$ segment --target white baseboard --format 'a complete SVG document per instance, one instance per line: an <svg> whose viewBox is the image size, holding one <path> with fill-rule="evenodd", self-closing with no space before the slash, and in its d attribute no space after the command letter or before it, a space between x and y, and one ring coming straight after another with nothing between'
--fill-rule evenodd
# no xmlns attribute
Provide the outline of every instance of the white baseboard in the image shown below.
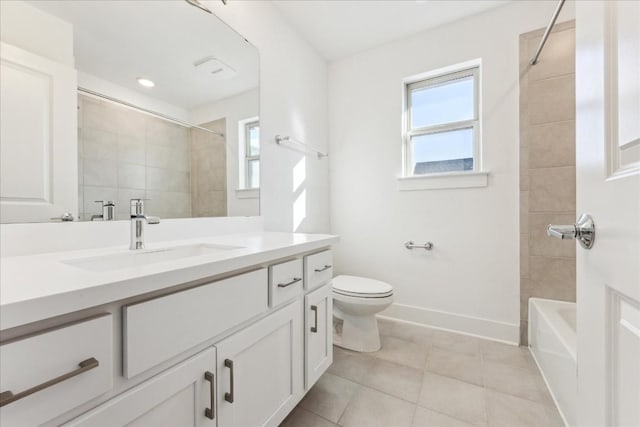
<svg viewBox="0 0 640 427"><path fill-rule="evenodd" d="M452 313L428 309L425 308L394 303L380 314L379 317L394 320L409 322L421 325L445 330L511 344L518 345L520 336L519 329L519 324L510 324L502 322Z"/></svg>

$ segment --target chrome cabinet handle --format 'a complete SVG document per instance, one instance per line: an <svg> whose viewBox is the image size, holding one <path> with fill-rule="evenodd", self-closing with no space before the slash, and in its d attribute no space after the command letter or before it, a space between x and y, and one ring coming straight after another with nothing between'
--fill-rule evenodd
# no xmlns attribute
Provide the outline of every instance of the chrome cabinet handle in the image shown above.
<svg viewBox="0 0 640 427"><path fill-rule="evenodd" d="M212 420L215 418L215 377L213 373L207 370L204 375L205 380L209 381L210 385L210 408L205 408L205 416Z"/></svg>
<svg viewBox="0 0 640 427"><path fill-rule="evenodd" d="M592 249L595 239L595 225L592 217L587 214L582 214L575 225L556 225L550 224L547 228L547 235L564 240L577 239L581 246L586 249Z"/></svg>
<svg viewBox="0 0 640 427"><path fill-rule="evenodd" d="M225 400L230 403L234 403L234 366L233 361L229 359L225 359L224 364L224 366L230 369L230 392L226 392L225 395Z"/></svg>
<svg viewBox="0 0 640 427"><path fill-rule="evenodd" d="M412 241L408 241L404 243L405 248L411 250L415 248L428 250L432 250L433 248L433 243L431 242L426 242L425 244L421 245L416 244Z"/></svg>
<svg viewBox="0 0 640 427"><path fill-rule="evenodd" d="M83 373L99 366L98 360L92 357L80 362L77 369L59 376L21 392L14 395L11 391L7 391L0 393L0 407L4 406L18 400L40 391Z"/></svg>
<svg viewBox="0 0 640 427"><path fill-rule="evenodd" d="M295 278L294 276L293 280L287 283L280 283L277 285L280 289L281 288L287 287L296 283L302 280L302 278Z"/></svg>
<svg viewBox="0 0 640 427"><path fill-rule="evenodd" d="M327 270L331 268L333 266L331 265L324 265L324 267L319 269L314 269L315 272L322 272Z"/></svg>
<svg viewBox="0 0 640 427"><path fill-rule="evenodd" d="M312 333L317 333L318 329L318 313L317 306L313 305L310 307L313 312L314 312L314 326L312 326L310 330L311 330Z"/></svg>

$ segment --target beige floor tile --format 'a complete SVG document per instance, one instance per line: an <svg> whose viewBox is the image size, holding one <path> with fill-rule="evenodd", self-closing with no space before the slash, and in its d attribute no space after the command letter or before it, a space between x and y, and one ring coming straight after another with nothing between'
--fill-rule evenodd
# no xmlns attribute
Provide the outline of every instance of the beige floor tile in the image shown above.
<svg viewBox="0 0 640 427"><path fill-rule="evenodd" d="M378 318L377 321L380 335L391 336L392 334L393 329L397 322L392 321L385 319Z"/></svg>
<svg viewBox="0 0 640 427"><path fill-rule="evenodd" d="M280 427L334 427L337 425L319 416L297 406L280 425Z"/></svg>
<svg viewBox="0 0 640 427"><path fill-rule="evenodd" d="M364 386L360 386L339 421L339 424L344 427L410 427L415 409L415 405L410 403Z"/></svg>
<svg viewBox="0 0 640 427"><path fill-rule="evenodd" d="M427 349L421 345L394 337L388 336L381 336L382 346L379 351L371 354L380 359L422 370L425 364L427 355Z"/></svg>
<svg viewBox="0 0 640 427"><path fill-rule="evenodd" d="M510 345L487 340L482 340L480 343L480 349L483 359L490 362L496 362L524 369L535 370L536 367L528 348Z"/></svg>
<svg viewBox="0 0 640 427"><path fill-rule="evenodd" d="M353 395L358 387L356 383L347 380L331 374L324 374L306 395L304 399L300 402L299 406L325 418L332 422L337 422L344 411Z"/></svg>
<svg viewBox="0 0 640 427"><path fill-rule="evenodd" d="M449 416L424 408L417 406L414 417L412 427L472 427L473 425Z"/></svg>
<svg viewBox="0 0 640 427"><path fill-rule="evenodd" d="M487 406L489 427L546 427L550 425L550 421L546 407L538 403L497 392L487 390Z"/></svg>
<svg viewBox="0 0 640 427"><path fill-rule="evenodd" d="M431 344L434 331L433 329L423 326L400 322L395 322L391 331L391 335L395 337L419 344L428 348Z"/></svg>
<svg viewBox="0 0 640 427"><path fill-rule="evenodd" d="M482 386L483 385L482 366L482 360L479 355L473 355L434 348L429 352L425 369L432 372Z"/></svg>
<svg viewBox="0 0 640 427"><path fill-rule="evenodd" d="M334 346L333 359L333 363L329 368L327 372L355 382L361 382L363 377L372 367L377 359L364 353L360 353L347 350Z"/></svg>
<svg viewBox="0 0 640 427"><path fill-rule="evenodd" d="M539 373L534 370L520 368L501 363L492 362L485 360L483 364L483 378L485 387L498 391L540 403L548 405L552 402L545 385Z"/></svg>
<svg viewBox="0 0 640 427"><path fill-rule="evenodd" d="M482 426L486 425L485 397L485 389L478 386L454 379L427 372L425 372L421 392L418 403L421 406L465 421L478 426Z"/></svg>
<svg viewBox="0 0 640 427"><path fill-rule="evenodd" d="M557 408L556 408L554 404L553 406L549 406L545 409L547 409L547 415L549 422L549 427L565 427L565 424Z"/></svg>
<svg viewBox="0 0 640 427"><path fill-rule="evenodd" d="M411 402L416 403L421 390L422 380L422 371L420 370L382 360L377 360L374 366L364 376L362 380L362 384L394 396Z"/></svg>
<svg viewBox="0 0 640 427"><path fill-rule="evenodd" d="M473 355L478 354L479 350L479 339L474 337L443 331L434 331L432 342L432 346L435 348Z"/></svg>

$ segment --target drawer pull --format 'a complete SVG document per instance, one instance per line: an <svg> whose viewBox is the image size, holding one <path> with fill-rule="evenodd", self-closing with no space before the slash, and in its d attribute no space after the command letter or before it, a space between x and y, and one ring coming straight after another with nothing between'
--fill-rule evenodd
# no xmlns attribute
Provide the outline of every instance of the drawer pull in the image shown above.
<svg viewBox="0 0 640 427"><path fill-rule="evenodd" d="M331 268L333 266L331 265L324 265L324 267L319 269L314 269L314 271L319 273L320 272L326 271L327 270Z"/></svg>
<svg viewBox="0 0 640 427"><path fill-rule="evenodd" d="M313 305L310 307L313 312L314 312L314 326L310 328L312 333L317 333L318 327L318 313L317 306Z"/></svg>
<svg viewBox="0 0 640 427"><path fill-rule="evenodd" d="M99 366L98 360L92 357L83 361L78 364L78 368L72 371L40 384L14 395L11 391L7 391L0 393L0 407L4 406L18 400L40 391L69 379Z"/></svg>
<svg viewBox="0 0 640 427"><path fill-rule="evenodd" d="M303 279L301 278L295 278L294 276L293 280L287 283L279 283L277 286L280 288L284 288L294 284L301 281Z"/></svg>
<svg viewBox="0 0 640 427"><path fill-rule="evenodd" d="M213 373L207 370L204 375L205 380L209 381L210 385L210 408L205 408L205 416L212 420L215 418L215 378Z"/></svg>
<svg viewBox="0 0 640 427"><path fill-rule="evenodd" d="M233 361L229 359L225 359L224 364L224 366L230 369L230 392L225 393L225 400L230 403L234 403L234 366Z"/></svg>

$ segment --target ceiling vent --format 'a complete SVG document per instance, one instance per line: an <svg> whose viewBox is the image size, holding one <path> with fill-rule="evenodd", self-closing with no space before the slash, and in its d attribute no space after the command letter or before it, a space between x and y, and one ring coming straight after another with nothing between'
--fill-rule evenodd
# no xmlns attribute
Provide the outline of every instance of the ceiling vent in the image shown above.
<svg viewBox="0 0 640 427"><path fill-rule="evenodd" d="M237 74L234 69L222 61L213 56L209 56L199 60L194 63L194 66L199 73L206 75L210 78L220 80L233 78Z"/></svg>

